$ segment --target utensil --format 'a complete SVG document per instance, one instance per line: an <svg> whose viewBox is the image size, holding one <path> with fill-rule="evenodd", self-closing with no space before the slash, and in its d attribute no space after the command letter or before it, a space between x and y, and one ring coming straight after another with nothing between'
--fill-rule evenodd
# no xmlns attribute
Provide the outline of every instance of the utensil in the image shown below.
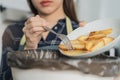
<svg viewBox="0 0 120 80"><path fill-rule="evenodd" d="M61 39L66 47L67 47L68 50L72 50L73 48L71 43L69 39L66 35L57 33L48 27L46 27L44 26L43 28L48 31L52 32L53 34L57 35L57 37Z"/></svg>

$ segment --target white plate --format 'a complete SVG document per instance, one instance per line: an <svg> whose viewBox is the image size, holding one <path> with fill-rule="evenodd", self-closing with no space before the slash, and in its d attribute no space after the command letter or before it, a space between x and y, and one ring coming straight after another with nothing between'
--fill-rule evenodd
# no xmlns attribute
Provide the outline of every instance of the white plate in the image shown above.
<svg viewBox="0 0 120 80"><path fill-rule="evenodd" d="M72 40L76 39L78 36L83 35L89 34L91 31L102 30L109 28L112 28L113 30L112 34L108 35L115 38L115 40L103 47L99 49L92 52L84 53L81 54L81 53L77 55L72 56L74 55L69 55L65 54L60 50L62 54L70 57L91 57L99 54L109 50L110 49L116 46L116 45L120 45L119 40L120 42L120 19L100 19L102 20L97 20L87 24L85 27L80 27L71 32L68 36L69 39Z"/></svg>

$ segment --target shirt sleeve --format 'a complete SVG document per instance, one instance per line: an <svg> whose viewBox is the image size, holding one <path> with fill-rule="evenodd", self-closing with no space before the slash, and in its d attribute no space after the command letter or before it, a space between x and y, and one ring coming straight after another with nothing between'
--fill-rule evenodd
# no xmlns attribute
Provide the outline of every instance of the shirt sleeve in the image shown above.
<svg viewBox="0 0 120 80"><path fill-rule="evenodd" d="M2 50L4 51L6 49L10 49L16 51L14 50L18 50L20 40L23 34L22 29L21 25L22 26L24 25L15 24L13 25L8 26L6 30L4 32L2 38Z"/></svg>
<svg viewBox="0 0 120 80"><path fill-rule="evenodd" d="M19 42L21 38L22 34L23 36L22 30L23 24L22 23L20 24L14 24L7 27L4 32L2 36L2 70L3 72L7 70L9 68L7 64L7 53L11 51L15 51L18 50Z"/></svg>

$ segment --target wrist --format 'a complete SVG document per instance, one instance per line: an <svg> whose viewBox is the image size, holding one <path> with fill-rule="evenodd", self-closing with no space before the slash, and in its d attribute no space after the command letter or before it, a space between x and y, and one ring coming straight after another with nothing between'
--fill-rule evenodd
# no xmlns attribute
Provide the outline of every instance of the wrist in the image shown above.
<svg viewBox="0 0 120 80"><path fill-rule="evenodd" d="M24 50L37 49L38 45L39 44L28 42L26 42L24 49Z"/></svg>

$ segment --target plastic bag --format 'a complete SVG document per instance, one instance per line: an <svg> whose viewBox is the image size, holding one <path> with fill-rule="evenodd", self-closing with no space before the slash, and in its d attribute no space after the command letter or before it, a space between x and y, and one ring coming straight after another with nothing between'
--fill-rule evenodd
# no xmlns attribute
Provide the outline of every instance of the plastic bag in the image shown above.
<svg viewBox="0 0 120 80"><path fill-rule="evenodd" d="M106 77L112 77L117 75L119 70L120 70L120 58L118 57L114 58L108 57L101 55L89 58L79 59L81 58L72 58L64 56L62 54L61 55L59 51L55 50L30 50L26 51L21 51L9 52L7 56L8 65L12 67L15 67L25 69L38 68L48 70L57 70L55 71L60 70L76 70L82 72L86 74L90 74Z"/></svg>

